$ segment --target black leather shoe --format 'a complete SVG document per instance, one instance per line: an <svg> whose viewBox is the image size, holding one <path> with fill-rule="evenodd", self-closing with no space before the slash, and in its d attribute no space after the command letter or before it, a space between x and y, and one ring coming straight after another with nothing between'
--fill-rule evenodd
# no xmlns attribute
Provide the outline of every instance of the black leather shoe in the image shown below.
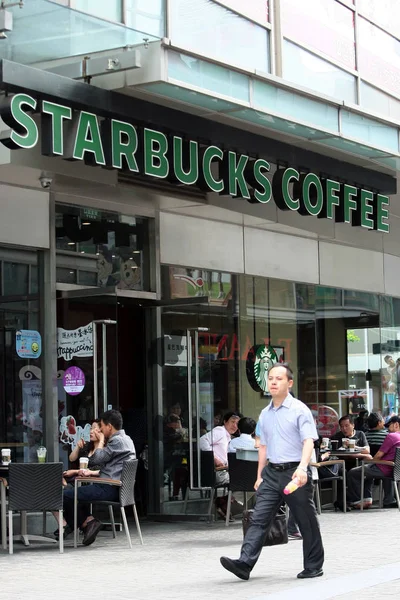
<svg viewBox="0 0 400 600"><path fill-rule="evenodd" d="M323 575L323 570L321 569L305 569L297 575L297 578L302 579L312 578L319 577Z"/></svg>
<svg viewBox="0 0 400 600"><path fill-rule="evenodd" d="M102 528L103 524L97 519L92 519L94 520L90 520L84 529L84 535L82 543L86 546L91 545L95 540L99 532Z"/></svg>
<svg viewBox="0 0 400 600"><path fill-rule="evenodd" d="M220 560L221 565L227 570L235 575L239 578L243 580L248 580L251 571L251 567L245 563L239 560L235 560L222 556Z"/></svg>

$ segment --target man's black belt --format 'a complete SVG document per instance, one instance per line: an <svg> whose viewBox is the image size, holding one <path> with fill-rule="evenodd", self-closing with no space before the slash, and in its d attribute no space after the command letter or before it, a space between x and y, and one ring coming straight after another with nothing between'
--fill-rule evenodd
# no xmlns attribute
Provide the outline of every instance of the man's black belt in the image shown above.
<svg viewBox="0 0 400 600"><path fill-rule="evenodd" d="M300 460L299 462L295 462L277 463L273 463L269 462L268 465L272 468L277 471L283 471L291 469L296 468L298 467Z"/></svg>

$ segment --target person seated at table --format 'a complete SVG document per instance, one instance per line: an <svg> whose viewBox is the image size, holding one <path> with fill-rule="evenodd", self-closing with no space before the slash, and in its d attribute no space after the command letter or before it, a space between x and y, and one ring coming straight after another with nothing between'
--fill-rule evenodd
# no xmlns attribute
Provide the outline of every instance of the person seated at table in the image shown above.
<svg viewBox="0 0 400 600"><path fill-rule="evenodd" d="M234 438L230 440L228 447L228 452L236 453L236 449L255 449L255 441L253 436L255 431L256 426L256 422L254 419L247 417L243 417L238 421L238 425L239 436Z"/></svg>
<svg viewBox="0 0 400 600"><path fill-rule="evenodd" d="M200 450L205 451L213 451L214 457L214 464L216 471L216 482L219 484L229 484L229 474L227 470L228 460L227 456L229 443L233 434L238 430L238 423L242 416L236 412L230 411L223 416L223 425L214 427L211 431L202 436L199 441ZM217 512L221 517L225 518L226 514L227 502L228 495L216 499Z"/></svg>
<svg viewBox="0 0 400 600"><path fill-rule="evenodd" d="M355 456L355 458L357 454L370 454L370 449L364 432L355 429L353 417L352 415L343 415L339 420L339 425L340 431L335 434L331 437L331 440L337 440L339 448L343 446L343 438L355 440L357 449Z"/></svg>
<svg viewBox="0 0 400 600"><path fill-rule="evenodd" d="M374 479L383 479L384 497L384 507L397 507L393 493L393 480L384 478L391 478L393 474L393 467L389 465L369 464L364 466L365 483L363 504L363 508L369 508L372 504L372 484ZM396 452L396 448L400 448L400 417L394 415L387 424L389 432L379 450L373 458L377 460L394 461ZM347 475L348 493L348 497L349 501L354 508L361 508L361 485L362 467L357 467L350 470Z"/></svg>
<svg viewBox="0 0 400 600"><path fill-rule="evenodd" d="M136 453L133 441L122 428L123 422L121 412L114 410L110 410L103 413L100 418L100 429L95 431L95 435L99 441L99 445L89 460L89 468L93 463L100 467L100 478L120 480L124 461L136 459ZM119 487L104 484L83 485L77 488L78 510L78 527L84 532L83 544L87 546L93 543L102 526L101 522L90 514L88 504L79 504L80 500L87 502L106 501L119 501ZM74 522L74 496L75 490L66 488L64 492L64 534L68 533L73 530Z"/></svg>
<svg viewBox="0 0 400 600"><path fill-rule="evenodd" d="M72 463L76 463L75 468L64 471L64 478L63 485L71 484L78 475L87 477L88 476L99 476L99 466L92 463L91 468L83 469L79 469L79 460L84 457L91 458L97 448L99 447L100 441L97 436L97 432L100 431L100 419L97 419L92 422L90 433L90 439L87 443L82 437L78 442L74 450L69 454L69 461ZM83 476L83 471L86 473Z"/></svg>
<svg viewBox="0 0 400 600"><path fill-rule="evenodd" d="M383 417L380 412L374 412L369 415L367 422L369 429L365 433L367 441L371 449L371 453L375 454L379 449L388 434L388 432L385 427L385 422Z"/></svg>

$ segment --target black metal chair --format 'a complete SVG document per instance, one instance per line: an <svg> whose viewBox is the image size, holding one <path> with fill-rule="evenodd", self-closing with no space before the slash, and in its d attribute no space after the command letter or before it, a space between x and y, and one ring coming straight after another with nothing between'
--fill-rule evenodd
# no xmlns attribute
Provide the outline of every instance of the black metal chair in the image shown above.
<svg viewBox="0 0 400 600"><path fill-rule="evenodd" d="M120 509L126 535L129 546L132 550L132 544L125 512L125 507L132 506L136 525L141 544L143 545L143 540L139 521L137 513L134 493L134 489L138 464L138 459L128 460L124 462L121 476L121 480L115 480L91 477L87 478L75 478L75 485L74 508L74 547L77 547L77 489L81 483L88 483L94 485L99 484L103 484L119 487L119 501L101 501L95 500L82 503L88 504L108 506L112 528L113 537L116 538L116 532L113 507L119 507Z"/></svg>
<svg viewBox="0 0 400 600"><path fill-rule="evenodd" d="M4 478L0 478L0 496L1 520L2 542L2 547L5 551L7 548L7 529L6 506L6 487L7 483Z"/></svg>
<svg viewBox="0 0 400 600"><path fill-rule="evenodd" d="M399 511L400 511L400 497L399 493L400 473L400 448L396 448L395 459L394 461L390 461L370 459L363 459L362 463L361 484L361 499L360 510L363 511L364 495L365 464L371 464L393 466L393 472L392 476L379 478L379 508L383 508L383 480L385 479L393 482L396 500Z"/></svg>
<svg viewBox="0 0 400 600"><path fill-rule="evenodd" d="M229 485L228 500L225 525L228 526L230 517L232 496L234 492L244 492L244 509L247 509L247 492L254 492L254 485L257 479L258 462L238 459L235 453L228 453L229 481Z"/></svg>
<svg viewBox="0 0 400 600"><path fill-rule="evenodd" d="M214 454L212 450L208 451L200 451L200 468L201 474L200 481L197 481L197 487L195 483L194 489L196 489L202 492L206 490L210 492L210 498L207 511L207 516L210 517L212 512L215 496L219 489L228 489L229 483L218 483L217 478L214 460ZM188 500L189 498L190 486L188 486L185 496L184 505L184 514L186 514ZM194 462L196 465L196 453L194 456Z"/></svg>
<svg viewBox="0 0 400 600"><path fill-rule="evenodd" d="M318 478L314 479L317 510L318 514L321 514L322 510L321 497L321 492L323 488L323 484L330 481L332 485L333 503L337 502L338 496L337 485L339 480L343 482L343 509L345 513L347 509L346 496L346 477L345 460L326 460L328 461L314 462L309 465L317 469ZM338 475L333 475L330 477L326 477L320 478L318 472L323 467L327 467L338 464L342 467Z"/></svg>
<svg viewBox="0 0 400 600"><path fill-rule="evenodd" d="M10 463L8 485L9 483L8 506L9 530L9 553L13 555L13 511L21 511L21 524L25 522L26 512L37 511L37 512L58 511L60 524L63 520L63 492L62 479L64 467L62 463L20 463ZM29 535L21 530L21 536L38 541L46 541L54 543L54 539L33 535ZM59 547L60 553L63 553L64 542L63 537L63 528L60 526Z"/></svg>

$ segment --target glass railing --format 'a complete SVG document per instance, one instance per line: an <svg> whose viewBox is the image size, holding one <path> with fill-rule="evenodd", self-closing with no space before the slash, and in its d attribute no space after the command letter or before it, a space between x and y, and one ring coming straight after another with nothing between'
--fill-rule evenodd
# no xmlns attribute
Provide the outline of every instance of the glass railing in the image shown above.
<svg viewBox="0 0 400 600"><path fill-rule="evenodd" d="M150 42L160 39L149 34L129 28L124 25L103 20L58 4L49 0L26 0L22 9L17 6L6 9L13 13L13 30L6 33L7 37L0 40L0 58L2 58L29 65L51 61L66 57L86 54L141 44L145 41Z"/></svg>

